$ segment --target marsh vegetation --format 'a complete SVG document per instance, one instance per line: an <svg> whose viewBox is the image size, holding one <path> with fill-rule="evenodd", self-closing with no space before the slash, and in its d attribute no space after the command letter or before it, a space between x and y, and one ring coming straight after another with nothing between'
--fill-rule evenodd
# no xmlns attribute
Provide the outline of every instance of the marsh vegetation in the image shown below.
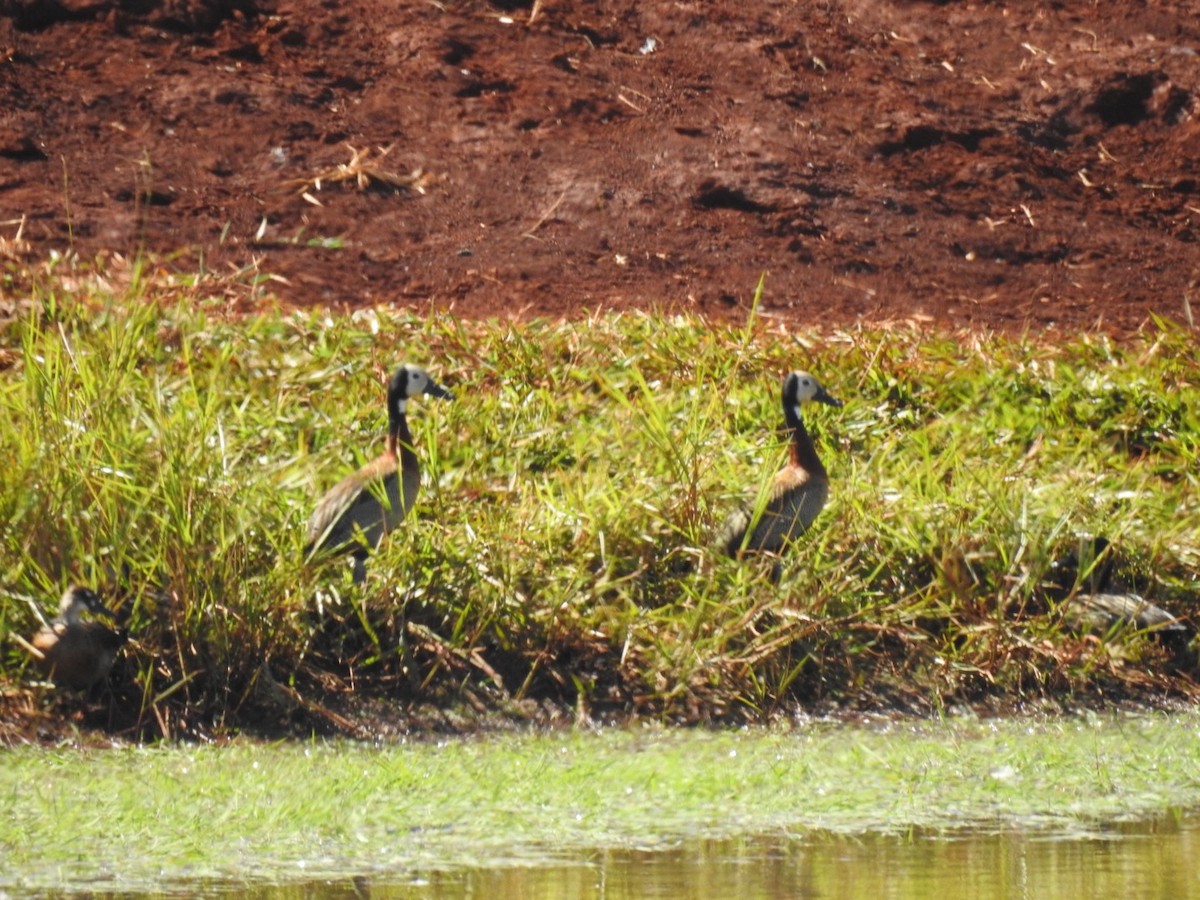
<svg viewBox="0 0 1200 900"><path fill-rule="evenodd" d="M0 630L32 635L68 581L94 586L119 613L131 639L85 721L129 737L211 735L241 729L391 734L414 721L455 731L497 721L744 723L863 708L923 712L951 709L1104 706L1119 701L1162 705L1193 696L1196 658L1187 632L1180 641L1119 624L1085 634L1065 615L1075 583L1053 592L1053 561L1094 534L1111 540L1123 582L1184 621L1195 611L1200 560L1200 387L1193 334L1163 324L1119 345L1096 333L1058 342L904 329L795 332L752 314L739 328L656 314L606 314L573 321L472 321L369 309L346 315L272 308L236 315L202 277L188 284L132 266L115 273L46 270L0 328ZM426 483L413 514L373 557L365 585L354 585L344 564L303 564L304 525L320 493L381 449L386 418L381 380L402 360L423 365L458 396L458 403L409 410ZM712 544L723 518L759 491L784 459L778 380L795 367L811 370L847 404L806 416L832 484L830 502L771 583L766 566L729 561ZM45 709L15 688L34 676L22 648L6 640L0 658L10 711Z"/></svg>

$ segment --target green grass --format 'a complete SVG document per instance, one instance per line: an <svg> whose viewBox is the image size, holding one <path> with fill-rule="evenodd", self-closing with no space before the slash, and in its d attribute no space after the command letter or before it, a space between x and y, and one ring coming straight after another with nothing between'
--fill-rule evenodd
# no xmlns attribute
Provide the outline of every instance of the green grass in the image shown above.
<svg viewBox="0 0 1200 900"><path fill-rule="evenodd" d="M30 634L70 580L96 585L121 611L135 640L113 674L122 728L182 735L277 721L263 669L292 690L301 726L331 722L326 703L347 711L356 697L537 718L548 707L601 718L637 715L682 722L760 721L801 709L880 705L923 711L991 700L1011 705L1049 696L1087 704L1119 696L1154 701L1190 694L1196 659L1138 635L1106 640L1066 632L1039 590L1051 561L1086 533L1105 534L1121 548L1134 585L1179 616L1194 613L1200 560L1200 373L1193 335L1164 326L1121 346L1098 334L1059 342L908 331L789 332L753 318L740 328L658 315L596 315L565 323L460 322L445 314L282 312L269 307L233 316L222 299L133 270L124 289L100 288L101 279L40 278L0 338L0 630ZM383 376L402 360L425 365L458 395L457 403L414 402L409 411L427 482L414 515L374 558L366 586L353 588L342 565L302 566L303 525L319 493L382 448ZM772 585L763 566L726 561L710 545L725 515L757 491L782 461L778 380L792 368L811 369L846 406L807 413L834 484L832 501ZM14 683L30 676L22 649L0 643L0 677Z"/></svg>
<svg viewBox="0 0 1200 900"><path fill-rule="evenodd" d="M978 829L1074 836L1096 834L1116 822L1182 813L1200 802L1200 746L1195 715L1150 715L1044 721L895 723L876 729L812 725L789 731L614 730L372 747L356 744L238 742L222 747L183 746L86 752L21 748L7 752L0 770L0 889L89 886L117 892L221 877L273 881L384 873L396 878L433 870L539 863L598 849L669 847L681 840L749 835L782 836L949 833Z"/></svg>

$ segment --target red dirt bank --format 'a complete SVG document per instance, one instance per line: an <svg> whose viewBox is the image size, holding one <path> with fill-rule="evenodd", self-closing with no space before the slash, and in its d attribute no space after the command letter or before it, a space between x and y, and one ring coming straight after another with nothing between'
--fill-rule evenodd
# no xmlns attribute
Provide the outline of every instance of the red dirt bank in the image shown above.
<svg viewBox="0 0 1200 900"><path fill-rule="evenodd" d="M1036 3L741 0L737 3L549 0L543 3L292 0L0 0L0 236L11 254L20 227L27 259L72 247L85 259L102 252L172 254L181 269L255 268L281 276L272 289L294 304L452 306L463 315L569 315L582 309L663 306L718 316L741 313L761 273L767 273L766 312L795 322L840 325L924 316L950 327L1134 329L1153 313L1180 320L1200 262L1200 3L1183 0ZM371 153L365 178L338 181L354 147Z"/></svg>

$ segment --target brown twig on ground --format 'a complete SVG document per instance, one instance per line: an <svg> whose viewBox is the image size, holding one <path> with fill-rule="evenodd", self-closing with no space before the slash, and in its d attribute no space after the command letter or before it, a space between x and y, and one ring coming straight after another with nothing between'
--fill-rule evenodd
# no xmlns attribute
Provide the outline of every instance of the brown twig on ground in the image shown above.
<svg viewBox="0 0 1200 900"><path fill-rule="evenodd" d="M395 187L408 187L422 194L433 177L419 168L407 174L400 174L383 168L382 163L392 150L391 146L376 149L373 154L370 148L359 149L347 144L352 156L349 162L340 164L308 178L295 180L288 183L289 187L296 187L303 198L315 205L321 205L314 193L320 191L325 183L341 183L352 182L360 190L365 190L375 184L389 185Z"/></svg>
<svg viewBox="0 0 1200 900"><path fill-rule="evenodd" d="M521 234L522 237L530 238L534 238L536 231L547 221L552 217L554 213L565 198L568 191L564 190L557 199L541 216L536 222Z"/></svg>

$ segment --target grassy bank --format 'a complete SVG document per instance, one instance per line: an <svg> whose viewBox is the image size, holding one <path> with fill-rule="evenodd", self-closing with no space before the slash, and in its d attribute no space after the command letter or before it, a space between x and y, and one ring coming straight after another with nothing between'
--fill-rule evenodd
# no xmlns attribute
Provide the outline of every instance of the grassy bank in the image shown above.
<svg viewBox="0 0 1200 900"><path fill-rule="evenodd" d="M238 743L220 748L185 746L92 753L24 748L8 752L0 771L0 889L178 890L192 895L211 878L271 882L378 875L399 879L470 866L532 865L614 848L664 849L682 840L761 834L819 841L825 835L957 833L967 829L1113 837L1118 821L1185 815L1200 802L1200 747L1195 716L1148 716L1046 721L914 723L880 729L816 726L786 732L630 729L367 747L359 743Z"/></svg>
<svg viewBox="0 0 1200 900"><path fill-rule="evenodd" d="M197 734L244 726L376 732L423 708L450 728L493 713L508 719L643 717L686 722L756 721L795 711L864 706L929 711L960 703L1103 703L1117 697L1156 702L1192 695L1194 649L1131 632L1079 635L1043 588L1053 558L1077 546L1079 533L1105 534L1120 550L1125 579L1177 616L1195 612L1200 561L1200 372L1193 335L1163 327L1121 347L1096 334L1058 343L907 330L793 333L751 316L743 328L651 315L596 316L565 323L459 322L444 314L254 312L231 316L224 303L135 273L123 289L45 276L0 333L0 524L0 630L30 634L69 580L96 585L121 612L133 640L116 666L101 723L129 734ZM343 565L301 565L304 523L319 493L383 446L383 375L403 360L425 365L459 396L456 403L414 402L409 411L427 483L414 515L374 559L366 585L354 588ZM834 483L832 502L772 585L764 567L723 560L710 546L714 530L782 463L778 379L791 368L811 369L847 406L807 415ZM5 640L0 665L10 687L31 677L22 649Z"/></svg>

